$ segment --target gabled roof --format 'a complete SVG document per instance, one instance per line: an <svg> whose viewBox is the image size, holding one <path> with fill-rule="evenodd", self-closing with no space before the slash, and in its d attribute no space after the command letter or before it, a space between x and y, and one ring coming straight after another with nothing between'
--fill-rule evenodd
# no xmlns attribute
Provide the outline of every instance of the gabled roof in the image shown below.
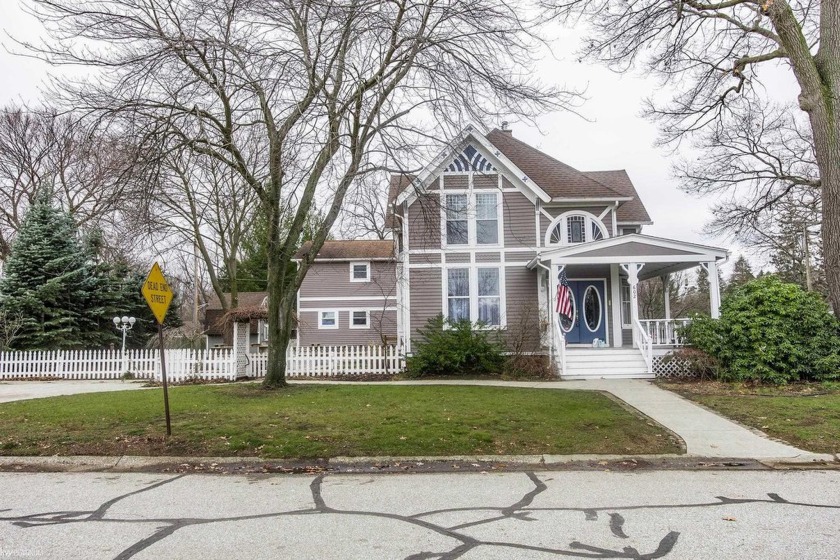
<svg viewBox="0 0 840 560"><path fill-rule="evenodd" d="M594 178L558 160L515 138L509 133L495 128L487 134L487 139L513 162L549 195L553 198L622 198L628 196L600 182Z"/></svg>
<svg viewBox="0 0 840 560"><path fill-rule="evenodd" d="M544 202L549 202L552 197L522 170L472 124L460 132L438 156L423 169L411 183L417 190L423 189L429 181L435 177L456 159L461 159L459 151L472 144L480 154L483 160L492 167L503 167L509 171L508 177L513 185L521 190L532 200L540 199ZM401 204L417 194L412 188L404 188L398 195L395 202Z"/></svg>
<svg viewBox="0 0 840 560"><path fill-rule="evenodd" d="M263 301L268 295L266 291L260 291L256 292L238 292L237 296L238 302L238 307L257 307L261 305ZM217 310L222 308L220 301L217 295L214 292L208 299L206 309L208 310ZM224 295L227 302L230 301L230 293L225 293Z"/></svg>
<svg viewBox="0 0 840 560"><path fill-rule="evenodd" d="M626 170L607 170L605 171L589 171L585 172L587 175L621 193L625 196L632 197L632 200L624 202L620 205L617 211L617 222L626 222L653 223L634 186Z"/></svg>
<svg viewBox="0 0 840 560"><path fill-rule="evenodd" d="M318 253L316 259L347 260L385 260L394 258L394 243L390 240L335 240L331 241L325 241L321 249ZM294 256L297 260L310 253L311 242L306 241Z"/></svg>

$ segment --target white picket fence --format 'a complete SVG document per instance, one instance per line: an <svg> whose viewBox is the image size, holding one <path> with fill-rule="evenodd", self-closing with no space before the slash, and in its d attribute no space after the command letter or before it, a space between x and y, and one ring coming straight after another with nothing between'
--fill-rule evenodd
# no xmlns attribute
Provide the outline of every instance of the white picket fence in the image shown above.
<svg viewBox="0 0 840 560"><path fill-rule="evenodd" d="M373 346L360 345L356 346L289 346L287 353L286 377L329 377L349 375L389 374L398 373L405 369L405 358L400 348L394 345L382 346ZM254 377L265 377L268 354L251 354L251 372Z"/></svg>
<svg viewBox="0 0 840 560"><path fill-rule="evenodd" d="M86 380L121 379L127 371L136 379L162 380L158 350L150 349L127 350L124 356L120 350L22 351L0 352L0 380L55 379ZM397 373L405 368L405 360L399 348L392 346L354 346L300 347L290 346L287 353L287 377L328 377L332 376ZM230 348L201 350L183 349L166 349L165 354L168 381L175 383L198 379L205 380L235 380L237 376L237 357ZM250 377L265 377L268 354L249 354L247 372Z"/></svg>

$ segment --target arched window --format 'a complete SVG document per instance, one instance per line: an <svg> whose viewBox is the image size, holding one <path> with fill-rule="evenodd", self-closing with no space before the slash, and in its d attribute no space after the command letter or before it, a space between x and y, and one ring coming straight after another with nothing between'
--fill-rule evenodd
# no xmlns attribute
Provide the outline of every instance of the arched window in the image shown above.
<svg viewBox="0 0 840 560"><path fill-rule="evenodd" d="M563 214L555 219L548 228L545 241L545 245L566 245L599 240L608 237L607 231L602 222L592 214L581 211L571 211Z"/></svg>

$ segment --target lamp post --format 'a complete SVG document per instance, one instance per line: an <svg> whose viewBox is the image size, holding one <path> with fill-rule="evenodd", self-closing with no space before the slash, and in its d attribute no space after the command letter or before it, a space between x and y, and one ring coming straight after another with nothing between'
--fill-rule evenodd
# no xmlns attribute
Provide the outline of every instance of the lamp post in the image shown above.
<svg viewBox="0 0 840 560"><path fill-rule="evenodd" d="M124 316L122 317L113 317L112 321L117 329L122 331L122 350L123 372L126 372L128 368L126 358L126 336L128 331L132 329L136 321L135 317Z"/></svg>

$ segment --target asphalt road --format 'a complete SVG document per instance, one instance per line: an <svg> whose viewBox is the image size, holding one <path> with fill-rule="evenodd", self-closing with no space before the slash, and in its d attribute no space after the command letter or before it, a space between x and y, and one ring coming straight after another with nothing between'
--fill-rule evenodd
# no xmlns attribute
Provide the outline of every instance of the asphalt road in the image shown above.
<svg viewBox="0 0 840 560"><path fill-rule="evenodd" d="M240 559L437 559L656 558L691 559L746 558L750 559L833 558L840 556L840 471L654 471L629 473L595 472L484 473L373 475L265 475L247 476L91 473L0 473L0 558L137 559L199 558Z"/></svg>

